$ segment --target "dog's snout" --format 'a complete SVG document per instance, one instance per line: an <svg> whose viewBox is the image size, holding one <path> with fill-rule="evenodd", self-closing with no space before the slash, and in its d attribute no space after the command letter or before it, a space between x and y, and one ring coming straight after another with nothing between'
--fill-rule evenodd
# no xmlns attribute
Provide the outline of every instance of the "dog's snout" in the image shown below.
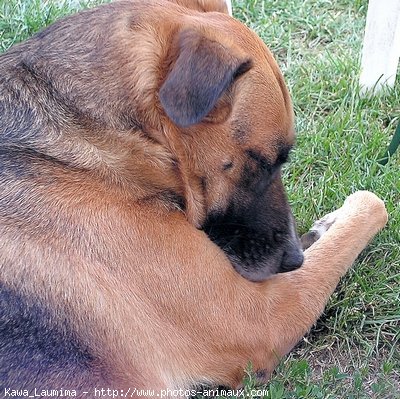
<svg viewBox="0 0 400 399"><path fill-rule="evenodd" d="M304 255L300 244L296 242L297 243L291 243L286 249L282 259L281 272L286 272L294 270L302 266L304 259Z"/></svg>

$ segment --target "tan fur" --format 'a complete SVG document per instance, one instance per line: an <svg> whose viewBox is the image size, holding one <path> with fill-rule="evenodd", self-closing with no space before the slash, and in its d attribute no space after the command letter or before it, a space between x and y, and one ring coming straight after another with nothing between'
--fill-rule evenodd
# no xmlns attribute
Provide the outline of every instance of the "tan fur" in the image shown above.
<svg viewBox="0 0 400 399"><path fill-rule="evenodd" d="M82 19L89 24L96 19L100 45L103 33L108 35L109 47L97 49L98 53L72 60L77 47L90 55L94 50L77 19L70 19L68 31L76 32L76 43L65 50L59 65L35 62L36 40L18 47L3 56L3 72L19 55L35 73L28 75L21 69L13 70L12 82L24 92L27 80L36 74L61 82L71 104L78 106L82 114L73 116L54 106L40 90L33 98L26 92L26 106L37 107L35 123L46 124L46 137L28 137L23 144L58 160L55 165L44 160L28 161L33 171L29 178L8 181L2 186L1 199L16 208L0 218L1 282L44 303L58 315L65 314L79 337L108 371L110 380L119 388L163 388L186 387L198 382L236 386L241 382L245 366L251 361L255 370L266 370L268 374L318 318L338 281L370 239L385 224L387 216L383 204L371 194L361 193L351 197L331 229L307 251L305 265L297 271L277 275L262 283L251 283L236 273L224 252L197 228L212 210L226 205L239 179L246 148L258 148L273 162L280 143L292 144L294 140L293 117L290 99L281 74L271 54L255 34L229 16L217 13L205 14L189 9L160 1L115 3L113 17L109 19L104 11L82 13ZM252 59L254 65L223 97L207 121L182 129L171 122L160 105L158 91L175 61L177 32L190 28L230 52L238 60ZM169 189L186 199L185 214L163 196ZM231 123L242 125L243 135L232 140ZM236 161L228 176L221 169L221 161ZM207 176L207 191L203 190L200 179ZM65 39L60 32L56 36L62 45ZM206 2L196 2L203 11ZM5 89L0 98L11 96Z"/></svg>

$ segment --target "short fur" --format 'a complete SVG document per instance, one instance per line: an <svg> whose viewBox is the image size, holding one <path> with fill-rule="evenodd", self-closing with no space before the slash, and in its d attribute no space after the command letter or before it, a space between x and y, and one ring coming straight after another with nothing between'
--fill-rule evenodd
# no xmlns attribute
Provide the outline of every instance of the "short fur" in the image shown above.
<svg viewBox="0 0 400 399"><path fill-rule="evenodd" d="M338 280L386 218L378 204L372 217L365 218L365 212L353 218L358 234L342 238L351 226L338 221L342 235L332 235L311 247L303 267L289 273L280 273L300 267L303 257L280 177L280 167L294 141L292 106L283 78L270 52L256 35L237 21L217 11L227 11L222 1L136 1L119 1L63 19L0 56L0 340L0 388L31 389L76 389L79 397L92 397L82 391L102 387L125 389L186 387L201 382L237 386L249 361L268 375L283 355L287 353L316 320Z"/></svg>

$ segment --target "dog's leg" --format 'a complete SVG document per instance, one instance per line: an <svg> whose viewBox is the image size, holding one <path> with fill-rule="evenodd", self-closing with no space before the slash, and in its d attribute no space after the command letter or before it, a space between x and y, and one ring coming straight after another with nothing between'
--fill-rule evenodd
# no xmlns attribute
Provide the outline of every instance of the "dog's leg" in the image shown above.
<svg viewBox="0 0 400 399"><path fill-rule="evenodd" d="M321 314L330 296L343 276L369 241L387 222L387 214L383 202L370 192L357 192L349 197L341 208L333 214L334 223L330 215L321 225L332 226L305 253L305 261L302 267L294 271L275 275L265 282L255 284L243 279L235 279L224 272L224 281L219 280L223 268L220 264L219 273L208 279L208 284L191 291L197 294L197 301L202 304L196 317L201 321L192 323L199 326L190 330L195 335L194 340L199 338L198 330L208 331L201 336L204 353L198 355L191 350L191 363L180 368L187 370L195 365L195 370L189 373L195 381L201 375L204 380L235 387L241 384L244 368L250 360L259 382L263 383L285 354L287 354L313 325ZM214 280L218 280L215 286L210 289ZM204 267L203 271L213 269ZM199 298L211 299L206 301ZM217 296L212 299L217 291Z"/></svg>
<svg viewBox="0 0 400 399"><path fill-rule="evenodd" d="M269 315L274 322L275 334L274 350L276 355L275 363L294 346L317 320L340 279L346 272L359 254L372 238L387 223L387 214L383 202L372 193L361 191L349 196L343 206L328 217L325 222L319 222L319 226L332 224L328 231L305 252L305 264L299 269L289 273L276 275L266 285L269 295L273 297L273 311Z"/></svg>

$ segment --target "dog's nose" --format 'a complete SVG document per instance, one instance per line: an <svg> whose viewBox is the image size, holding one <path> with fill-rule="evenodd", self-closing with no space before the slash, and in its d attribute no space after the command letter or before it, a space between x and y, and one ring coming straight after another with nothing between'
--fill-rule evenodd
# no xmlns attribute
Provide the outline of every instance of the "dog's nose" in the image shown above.
<svg viewBox="0 0 400 399"><path fill-rule="evenodd" d="M284 253L282 259L280 270L280 272L287 272L300 268L304 261L304 257L302 247L296 231L295 221L292 214L290 214L290 221L289 228L290 233L284 249Z"/></svg>
<svg viewBox="0 0 400 399"><path fill-rule="evenodd" d="M300 245L296 243L297 244L292 244L287 247L286 249L282 259L281 268L281 272L286 272L294 270L298 268L303 264L304 258L303 252L301 247Z"/></svg>

